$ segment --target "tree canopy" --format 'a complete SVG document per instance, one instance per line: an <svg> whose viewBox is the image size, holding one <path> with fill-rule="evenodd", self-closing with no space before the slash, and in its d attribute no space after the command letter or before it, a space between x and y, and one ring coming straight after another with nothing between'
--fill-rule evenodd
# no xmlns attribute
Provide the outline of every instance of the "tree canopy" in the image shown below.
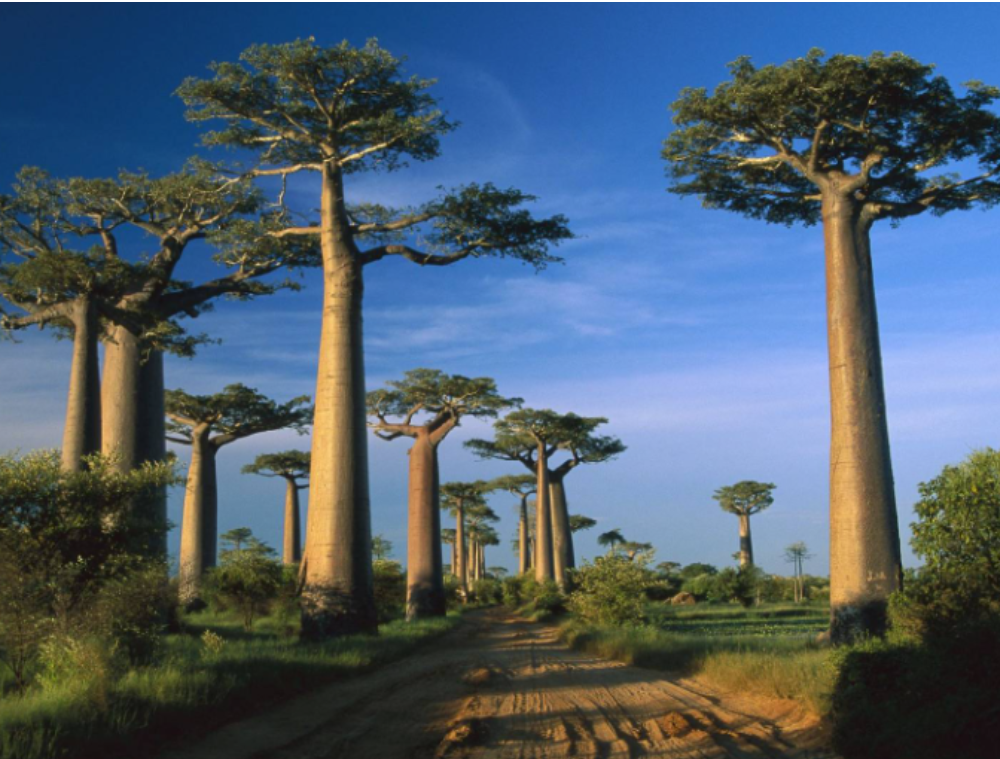
<svg viewBox="0 0 1000 759"><path fill-rule="evenodd" d="M252 463L243 466L241 471L245 474L256 474L268 477L281 477L296 481L308 478L310 470L311 456L309 452L297 450L287 450L289 451L258 455Z"/></svg>
<svg viewBox="0 0 1000 759"><path fill-rule="evenodd" d="M481 480L470 482L451 482L442 484L440 488L441 506L454 513L460 508L468 508L487 507L485 496L491 491L490 482Z"/></svg>
<svg viewBox="0 0 1000 759"><path fill-rule="evenodd" d="M701 196L705 205L783 224L819 222L821 193L831 191L856 200L870 218L900 219L929 209L937 213L1000 201L1000 117L986 108L1000 96L1000 88L970 81L961 96L931 67L902 54L831 55L815 48L806 55L778 65L756 66L745 56L729 64L731 78L709 93L705 88L686 88L672 105L676 130L666 139L662 153L676 194Z"/></svg>
<svg viewBox="0 0 1000 759"><path fill-rule="evenodd" d="M188 119L198 122L222 120L221 129L204 133L204 144L238 147L254 151L259 163L248 172L254 176L287 176L303 171L333 170L339 174L403 168L409 159L426 161L439 155L439 138L455 128L428 91L435 81L403 74L403 63L371 39L361 48L345 42L325 48L310 38L289 43L254 45L242 52L239 62L211 64L212 79L187 78L176 92L188 106ZM418 207L392 208L371 202L346 207L351 238L371 245L361 256L362 264L397 255L422 265L446 265L468 257L511 256L539 268L559 259L549 254L548 247L572 236L562 215L536 221L521 205L536 198L515 189L501 189L489 183L459 186ZM321 227L309 218L295 225L290 218L279 236L316 235Z"/></svg>
<svg viewBox="0 0 1000 759"><path fill-rule="evenodd" d="M167 429L172 442L191 445L196 427L207 427L216 433L210 440L217 448L260 432L291 428L303 434L311 423L312 409L309 396L299 396L285 403L279 403L244 385L237 383L227 386L222 392L212 395L192 395L180 389L166 391L165 400L168 419Z"/></svg>
<svg viewBox="0 0 1000 759"><path fill-rule="evenodd" d="M767 508L773 504L773 491L777 486L772 483L766 483L754 481L742 481L733 485L722 487L716 490L713 497L724 511L742 516L749 516L757 513Z"/></svg>

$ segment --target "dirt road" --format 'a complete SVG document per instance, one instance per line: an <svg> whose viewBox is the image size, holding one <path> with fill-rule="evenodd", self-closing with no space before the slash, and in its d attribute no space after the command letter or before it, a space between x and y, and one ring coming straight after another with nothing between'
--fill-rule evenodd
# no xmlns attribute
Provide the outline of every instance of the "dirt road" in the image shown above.
<svg viewBox="0 0 1000 759"><path fill-rule="evenodd" d="M225 727L191 747L169 753L160 759L519 759L671 757L676 759L749 758L831 759L834 755L824 747L816 719L790 702L719 693L697 680L668 678L660 673L610 662L566 649L547 626L529 623L498 611L476 614L462 628L412 656L369 675L313 692L257 717Z"/></svg>

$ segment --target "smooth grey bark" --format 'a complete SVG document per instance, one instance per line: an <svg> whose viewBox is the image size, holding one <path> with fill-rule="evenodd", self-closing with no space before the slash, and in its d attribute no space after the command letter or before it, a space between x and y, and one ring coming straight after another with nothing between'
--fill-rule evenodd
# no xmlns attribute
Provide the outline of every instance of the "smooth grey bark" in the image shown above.
<svg viewBox="0 0 1000 759"><path fill-rule="evenodd" d="M342 176L337 168L327 163L322 172L320 221L324 287L310 479L311 495L307 528L303 599L302 635L310 639L378 630L373 594L362 315L363 279L359 253L351 237L344 202Z"/></svg>
<svg viewBox="0 0 1000 759"><path fill-rule="evenodd" d="M466 547L464 508L460 501L456 508L456 525L454 558L455 562L453 569L455 575L459 581L459 593L463 599L468 595L468 583Z"/></svg>
<svg viewBox="0 0 1000 759"><path fill-rule="evenodd" d="M406 615L408 620L439 616L446 614L442 563L437 446L428 431L419 431L409 452L409 487Z"/></svg>
<svg viewBox="0 0 1000 759"><path fill-rule="evenodd" d="M161 352L145 347L136 335L122 326L115 326L105 347L104 375L101 390L101 446L103 454L117 457L116 468L122 472L132 471L145 462L163 461L166 457L163 356ZM142 523L152 525L159 529L161 536L141 549L150 556L166 556L167 493L164 486L148 497L137 500L132 506L132 518Z"/></svg>
<svg viewBox="0 0 1000 759"><path fill-rule="evenodd" d="M283 527L283 545L282 560L284 565L295 565L301 560L301 517L299 493L300 487L297 483L295 477L285 477L286 483L286 490Z"/></svg>
<svg viewBox="0 0 1000 759"><path fill-rule="evenodd" d="M101 398L98 347L99 324L96 307L89 298L81 296L70 305L70 317L74 328L73 351L61 459L62 470L69 472L81 471L83 457L101 451Z"/></svg>
<svg viewBox="0 0 1000 759"><path fill-rule="evenodd" d="M538 478L536 496L535 564L535 580L541 584L555 580L554 569L549 490L549 473L546 447L544 443L539 443L536 464Z"/></svg>
<svg viewBox="0 0 1000 759"><path fill-rule="evenodd" d="M216 565L217 523L217 501L216 448L210 441L210 425L200 425L191 431L191 445L192 451L187 480L182 521L179 572L179 599L183 605L190 606L200 600L201 581L206 569Z"/></svg>
<svg viewBox="0 0 1000 759"><path fill-rule="evenodd" d="M740 540L739 559L741 568L754 565L752 542L750 526L750 518L748 514L739 514L739 530Z"/></svg>
<svg viewBox="0 0 1000 759"><path fill-rule="evenodd" d="M844 643L862 634L880 634L885 632L888 597L901 586L902 576L899 536L891 463L869 235L872 219L850 198L833 190L824 191L822 205L826 264L831 413L830 490L831 556L831 640Z"/></svg>
<svg viewBox="0 0 1000 759"><path fill-rule="evenodd" d="M565 494L564 477L550 471L549 476L549 485L550 507L552 523L552 536L554 573L556 581L563 590L567 589L568 578L567 570L573 566L574 558L572 535L570 528L568 510Z"/></svg>
<svg viewBox="0 0 1000 759"><path fill-rule="evenodd" d="M521 495L519 515L519 566L518 570L519 574L525 574L530 570L531 566L529 547L529 540L527 495Z"/></svg>

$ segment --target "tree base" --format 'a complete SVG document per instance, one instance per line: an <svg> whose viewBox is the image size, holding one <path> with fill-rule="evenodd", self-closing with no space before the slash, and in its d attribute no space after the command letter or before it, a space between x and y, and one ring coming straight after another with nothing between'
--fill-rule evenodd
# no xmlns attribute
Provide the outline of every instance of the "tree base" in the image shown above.
<svg viewBox="0 0 1000 759"><path fill-rule="evenodd" d="M306 588L302 594L301 638L307 640L320 640L357 634L378 634L377 614L373 604L365 602L342 592Z"/></svg>
<svg viewBox="0 0 1000 759"><path fill-rule="evenodd" d="M423 590L419 591L412 588L407 598L406 611L406 618L407 622L421 619L442 617L446 615L446 603L444 591Z"/></svg>
<svg viewBox="0 0 1000 759"><path fill-rule="evenodd" d="M876 600L858 604L844 604L831 607L831 622L828 640L835 645L842 645L873 637L884 637L888 628L888 603L884 600Z"/></svg>

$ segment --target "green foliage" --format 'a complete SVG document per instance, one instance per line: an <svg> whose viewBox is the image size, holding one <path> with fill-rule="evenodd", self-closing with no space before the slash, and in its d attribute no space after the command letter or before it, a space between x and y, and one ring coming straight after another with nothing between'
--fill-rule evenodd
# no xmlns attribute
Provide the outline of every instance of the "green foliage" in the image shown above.
<svg viewBox="0 0 1000 759"><path fill-rule="evenodd" d="M575 533L581 531L590 529L597 525L597 521L587 516L576 514L571 514L569 517L569 525L571 533Z"/></svg>
<svg viewBox="0 0 1000 759"><path fill-rule="evenodd" d="M264 476L290 478L295 481L308 478L311 464L311 453L307 451L295 450L289 450L282 452L258 455L252 463L244 466L241 471L245 474L256 474Z"/></svg>
<svg viewBox="0 0 1000 759"><path fill-rule="evenodd" d="M597 557L592 564L586 564L575 573L575 589L570 596L568 606L570 611L585 622L598 625L636 625L645 621L646 588L655 583L655 577L642 561L632 561L620 556Z"/></svg>
<svg viewBox="0 0 1000 759"><path fill-rule="evenodd" d="M900 53L874 53L870 56L834 55L824 59L824 51L813 49L805 57L757 68L744 56L729 64L731 79L717 86L710 95L704 88L686 88L672 106L677 129L665 140L663 152L676 194L701 196L705 205L776 223L817 223L820 219L819 190L850 194L871 218L897 219L930 209L938 213L998 202L1000 189L995 173L1000 154L997 138L1000 118L987 108L1000 94L997 88L970 81L963 96L957 96L943 77L933 75L933 68ZM953 166L972 163L978 158L980 173L963 177L953 171Z"/></svg>
<svg viewBox="0 0 1000 759"><path fill-rule="evenodd" d="M471 590L472 601L478 605L488 606L499 604L503 602L505 586L498 580L494 578L484 578L476 581Z"/></svg>
<svg viewBox="0 0 1000 759"><path fill-rule="evenodd" d="M380 534L373 536L371 542L373 561L379 561L389 559L393 550L393 543Z"/></svg>
<svg viewBox="0 0 1000 759"><path fill-rule="evenodd" d="M405 610L406 594L406 575L399 562L385 559L376 559L373 563L374 596L378 620L380 624L396 619L402 616Z"/></svg>
<svg viewBox="0 0 1000 759"><path fill-rule="evenodd" d="M248 528L239 528L219 536L224 547L220 554L220 566L211 572L217 592L238 610L245 630L250 631L256 616L267 611L269 604L277 598L282 585L283 575L282 565L274 558L274 550L254 537Z"/></svg>
<svg viewBox="0 0 1000 759"><path fill-rule="evenodd" d="M526 601L524 585L525 576L520 575L516 575L503 578L501 598L503 605L512 609L516 609L523 605Z"/></svg>
<svg viewBox="0 0 1000 759"><path fill-rule="evenodd" d="M713 497L724 511L743 516L750 516L766 509L773 504L773 490L777 487L772 483L767 483L752 481L742 481L730 486L722 487L716 490Z"/></svg>
<svg viewBox="0 0 1000 759"><path fill-rule="evenodd" d="M261 432L290 428L303 434L312 422L313 410L308 396L300 396L281 404L240 383L227 385L222 392L211 395L191 395L180 389L165 391L165 405L168 418L167 432L177 437L172 440L190 444L196 427L206 426L216 434L210 439L216 448Z"/></svg>

